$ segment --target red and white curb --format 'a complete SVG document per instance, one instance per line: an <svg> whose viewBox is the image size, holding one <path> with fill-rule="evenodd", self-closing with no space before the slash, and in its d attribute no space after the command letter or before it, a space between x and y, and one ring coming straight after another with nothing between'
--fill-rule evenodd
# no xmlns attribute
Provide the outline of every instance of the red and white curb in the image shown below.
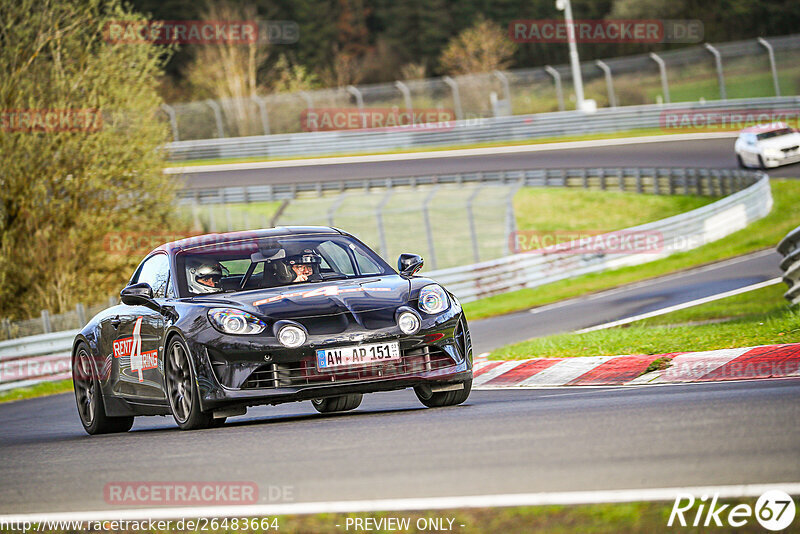
<svg viewBox="0 0 800 534"><path fill-rule="evenodd" d="M563 358L536 358L525 360L503 361L476 361L473 370L473 389L573 386L633 385L719 381L800 376L800 343L717 350L713 351L649 355L608 356ZM653 361L663 358L669 360L667 369L645 372Z"/></svg>

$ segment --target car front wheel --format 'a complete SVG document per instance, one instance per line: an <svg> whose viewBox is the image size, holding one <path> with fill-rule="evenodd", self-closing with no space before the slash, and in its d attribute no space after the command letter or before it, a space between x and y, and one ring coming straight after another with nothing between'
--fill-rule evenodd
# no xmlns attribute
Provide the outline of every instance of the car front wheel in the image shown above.
<svg viewBox="0 0 800 534"><path fill-rule="evenodd" d="M329 413L347 411L355 409L361 404L363 396L362 394L351 394L319 399L313 399L312 404L317 411L321 413Z"/></svg>
<svg viewBox="0 0 800 534"><path fill-rule="evenodd" d="M428 408L458 405L466 401L470 394L472 383L472 379L462 382L463 388L451 391L431 392L430 386L416 386L414 390L420 402Z"/></svg>
<svg viewBox="0 0 800 534"><path fill-rule="evenodd" d="M182 430L192 430L212 427L214 421L212 413L201 412L198 389L191 364L189 360L190 356L188 348L182 339L175 337L169 344L166 357L165 374L166 389L172 414L175 421Z"/></svg>

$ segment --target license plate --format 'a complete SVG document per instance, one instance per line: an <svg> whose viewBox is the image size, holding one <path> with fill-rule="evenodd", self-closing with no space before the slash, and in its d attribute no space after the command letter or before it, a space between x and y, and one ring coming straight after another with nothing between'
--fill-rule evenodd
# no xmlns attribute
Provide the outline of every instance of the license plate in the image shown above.
<svg viewBox="0 0 800 534"><path fill-rule="evenodd" d="M399 342L390 342L388 343L382 343L348 346L329 349L321 349L316 351L317 367L320 370L327 370L348 367L372 364L400 359Z"/></svg>

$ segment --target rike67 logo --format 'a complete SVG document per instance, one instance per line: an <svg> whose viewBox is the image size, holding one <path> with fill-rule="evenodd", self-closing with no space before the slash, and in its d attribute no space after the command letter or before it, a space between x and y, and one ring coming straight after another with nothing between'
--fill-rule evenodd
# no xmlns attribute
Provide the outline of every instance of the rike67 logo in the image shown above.
<svg viewBox="0 0 800 534"><path fill-rule="evenodd" d="M754 517L759 524L764 528L771 531L781 531L790 526L795 518L796 508L794 501L790 495L780 490L769 490L762 494L756 502L754 507L744 503L733 506L726 504L722 505L718 503L719 495L715 493L709 503L709 495L704 495L697 501L693 495L681 493L677 496L666 526L697 527L722 526L743 527ZM696 511L693 509L697 503Z"/></svg>
<svg viewBox="0 0 800 534"><path fill-rule="evenodd" d="M114 358L129 357L131 371L138 373L138 378L139 382L143 382L143 370L155 369L158 365L157 350L142 352L141 339L141 328L143 317L141 316L137 318L131 337L124 338L113 341L113 346Z"/></svg>

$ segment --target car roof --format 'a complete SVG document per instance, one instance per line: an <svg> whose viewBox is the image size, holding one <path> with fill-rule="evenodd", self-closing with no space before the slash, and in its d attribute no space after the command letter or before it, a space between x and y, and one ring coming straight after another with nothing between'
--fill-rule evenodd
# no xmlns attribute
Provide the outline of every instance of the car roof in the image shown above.
<svg viewBox="0 0 800 534"><path fill-rule="evenodd" d="M789 128L788 124L781 122L774 122L776 123L762 124L753 126L745 128L740 133L761 133L776 130L782 129Z"/></svg>
<svg viewBox="0 0 800 534"><path fill-rule="evenodd" d="M204 234L166 243L158 247L150 253L161 250L171 253L175 253L195 247L224 242L263 238L296 236L303 235L349 235L334 227L316 226L282 226L271 228L221 233Z"/></svg>

